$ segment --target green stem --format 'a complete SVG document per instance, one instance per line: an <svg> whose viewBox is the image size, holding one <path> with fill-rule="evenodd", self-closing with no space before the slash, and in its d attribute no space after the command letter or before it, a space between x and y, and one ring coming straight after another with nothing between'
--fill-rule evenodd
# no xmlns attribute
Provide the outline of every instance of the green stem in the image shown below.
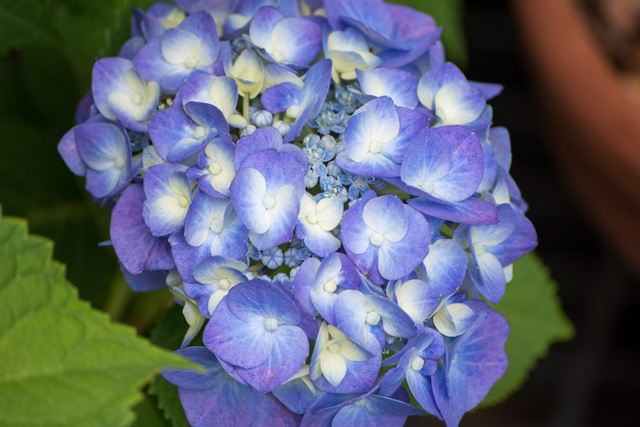
<svg viewBox="0 0 640 427"><path fill-rule="evenodd" d="M110 286L106 300L103 306L103 310L108 313L111 319L115 321L120 321L124 317L127 308L135 294L126 283L119 269L115 274Z"/></svg>
<svg viewBox="0 0 640 427"><path fill-rule="evenodd" d="M249 96L247 93L244 97L243 95L243 116L247 122L248 124L250 120L249 109L249 100L250 102Z"/></svg>

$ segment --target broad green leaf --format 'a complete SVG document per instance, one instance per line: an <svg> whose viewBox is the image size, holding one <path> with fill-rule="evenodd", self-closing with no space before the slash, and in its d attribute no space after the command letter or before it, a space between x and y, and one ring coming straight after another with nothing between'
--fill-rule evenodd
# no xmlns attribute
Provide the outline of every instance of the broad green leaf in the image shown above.
<svg viewBox="0 0 640 427"><path fill-rule="evenodd" d="M142 398L137 388L160 369L176 367L194 367L191 363L151 344L137 336L132 328L110 322L105 314L91 309L87 303L79 300L75 289L64 277L64 267L51 259L52 243L40 237L28 236L25 220L0 217L0 426L123 426L134 420L130 407Z"/></svg>
<svg viewBox="0 0 640 427"><path fill-rule="evenodd" d="M153 344L172 350L179 348L185 333L188 328L185 322L182 312L182 307L175 305L164 313L151 332L151 340ZM158 397L158 405L163 411L166 418L171 421L173 427L190 427L180 401L177 386L170 383L160 376L156 376L149 388L149 393Z"/></svg>
<svg viewBox="0 0 640 427"><path fill-rule="evenodd" d="M575 333L573 325L563 312L557 293L557 284L552 280L548 269L536 254L531 253L514 263L514 278L507 286L505 295L498 305L493 307L506 317L511 327L511 331L505 346L509 361L506 373L494 386L480 406L493 405L503 400L510 394L521 386L535 366L538 359L546 356L549 348L554 342L567 341L572 339Z"/></svg>

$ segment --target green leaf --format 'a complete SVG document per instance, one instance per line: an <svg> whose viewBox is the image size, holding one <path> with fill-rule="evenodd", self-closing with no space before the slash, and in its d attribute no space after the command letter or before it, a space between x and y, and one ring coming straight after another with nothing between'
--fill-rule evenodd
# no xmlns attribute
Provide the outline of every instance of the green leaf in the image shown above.
<svg viewBox="0 0 640 427"><path fill-rule="evenodd" d="M176 304L165 312L151 332L151 340L153 344L172 350L179 348L185 333L188 328L182 313L182 307ZM156 376L149 388L149 393L158 397L158 405L163 411L166 418L171 421L173 427L189 427L190 425L187 420L179 398L178 388L160 376Z"/></svg>
<svg viewBox="0 0 640 427"><path fill-rule="evenodd" d="M0 426L125 426L134 419L129 407L142 399L138 387L160 369L176 367L195 367L190 362L155 346L137 336L132 328L110 322L105 314L91 309L87 303L79 300L75 289L64 277L64 267L51 259L52 243L44 238L28 236L26 221L0 216Z"/></svg>
<svg viewBox="0 0 640 427"><path fill-rule="evenodd" d="M555 342L571 340L575 333L574 327L563 311L557 293L557 284L552 280L548 269L536 254L531 253L514 263L514 278L507 286L505 295L498 305L493 307L506 317L511 327L511 331L505 347L509 360L509 364L505 375L496 383L480 406L492 405L500 402L521 386L535 366L538 359L546 356L549 348Z"/></svg>

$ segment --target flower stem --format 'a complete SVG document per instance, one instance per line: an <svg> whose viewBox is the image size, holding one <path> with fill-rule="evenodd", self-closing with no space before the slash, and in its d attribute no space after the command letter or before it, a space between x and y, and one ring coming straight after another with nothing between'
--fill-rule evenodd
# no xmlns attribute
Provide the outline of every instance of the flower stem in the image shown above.
<svg viewBox="0 0 640 427"><path fill-rule="evenodd" d="M250 120L249 109L249 95L247 94L243 96L243 116L247 122L248 124Z"/></svg>

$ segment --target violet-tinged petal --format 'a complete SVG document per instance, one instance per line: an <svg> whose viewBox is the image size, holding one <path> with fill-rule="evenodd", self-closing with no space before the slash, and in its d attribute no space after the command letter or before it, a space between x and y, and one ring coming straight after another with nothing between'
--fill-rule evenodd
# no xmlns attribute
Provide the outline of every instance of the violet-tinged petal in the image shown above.
<svg viewBox="0 0 640 427"><path fill-rule="evenodd" d="M461 126L446 126L434 129L427 128L417 136L414 143L407 151L402 163L401 176L403 182L439 199L451 202L462 201L473 195L481 182L483 175L484 163L482 157L482 147L479 138L467 129Z"/></svg>
<svg viewBox="0 0 640 427"><path fill-rule="evenodd" d="M157 238L152 235L143 218L143 206L145 198L142 184L133 184L125 189L113 210L110 228L110 237L115 251L126 270L133 274L139 274L150 267L150 261L153 260L157 270L168 270L175 267L170 248L166 238Z"/></svg>
<svg viewBox="0 0 640 427"><path fill-rule="evenodd" d="M297 146L290 144L283 144L282 136L276 128L268 126L256 130L253 134L244 136L237 142L235 152L235 168L237 172L242 168L244 160L251 154L267 149L272 148L280 152L284 152L294 157L306 174L308 164L308 160L306 154Z"/></svg>
<svg viewBox="0 0 640 427"><path fill-rule="evenodd" d="M191 186L186 175L186 166L175 164L165 163L149 167L145 174L144 188L147 199L144 206L143 216L153 235L162 236L170 234L182 227L191 199Z"/></svg>
<svg viewBox="0 0 640 427"><path fill-rule="evenodd" d="M372 95L376 97L388 96L391 97L395 105L412 109L416 107L419 102L417 94L418 79L413 75L403 70L387 68L379 68L369 71L362 71L356 68L356 74L361 87L362 92L367 95Z"/></svg>
<svg viewBox="0 0 640 427"><path fill-rule="evenodd" d="M273 345L273 334L267 331L264 326L264 320L261 316L249 321L241 320L230 311L228 306L229 295L219 303L204 331L203 339L207 348L229 363L246 368L253 368L262 364L270 357Z"/></svg>
<svg viewBox="0 0 640 427"><path fill-rule="evenodd" d="M366 297L369 305L374 308L382 320L382 327L386 333L394 337L399 337L408 339L414 336L416 332L413 320L396 304L388 299L377 295L370 295Z"/></svg>
<svg viewBox="0 0 640 427"><path fill-rule="evenodd" d="M199 365L206 371L202 372L194 370L165 370L160 373L167 381L181 388L192 390L204 390L215 387L217 381L215 373L220 370L220 366L213 353L212 353L204 347L194 346L176 350L175 353Z"/></svg>
<svg viewBox="0 0 640 427"><path fill-rule="evenodd" d="M451 295L457 290L462 283L467 267L467 256L463 249L456 241L447 239L439 239L430 246L429 252L423 262L425 269L425 276L422 278L441 296Z"/></svg>
<svg viewBox="0 0 640 427"><path fill-rule="evenodd" d="M102 115L111 120L119 119L126 127L136 131L146 131L148 121L158 105L160 91L157 83L152 81L147 82L139 74L135 68L133 62L127 59L115 57L116 58L104 58L97 61L93 68L92 75L92 93L96 106Z"/></svg>
<svg viewBox="0 0 640 427"><path fill-rule="evenodd" d="M408 200L407 203L417 210L427 215L455 222L466 224L476 224L489 225L497 223L497 207L491 203L483 200L475 196L473 196L465 200L453 203L438 202L424 198L417 198Z"/></svg>
<svg viewBox="0 0 640 427"><path fill-rule="evenodd" d="M166 287L166 278L168 274L166 270L144 271L138 274L131 274L120 262L120 270L123 274L125 280L131 289L135 292L146 292L159 290Z"/></svg>
<svg viewBox="0 0 640 427"><path fill-rule="evenodd" d="M362 218L366 225L375 232L380 234L390 241L395 242L399 241L406 235L409 225L409 218L404 213L403 203L399 198L391 196L380 196L369 201L365 204L362 215Z"/></svg>
<svg viewBox="0 0 640 427"><path fill-rule="evenodd" d="M230 187L232 201L238 214L247 228L255 232L259 233L268 231L271 225L271 219L266 213L266 209L264 206L264 201L266 190L266 181L260 172L251 168L245 168L236 175ZM237 188L236 192L233 188Z"/></svg>
<svg viewBox="0 0 640 427"><path fill-rule="evenodd" d="M276 24L271 34L271 42L273 46L273 52L266 51L277 62L296 68L303 68L308 66L320 52L322 45L322 29L311 20L300 18L285 18Z"/></svg>
<svg viewBox="0 0 640 427"><path fill-rule="evenodd" d="M375 191L369 191L363 195L361 200L357 202L346 211L343 218L343 225L341 229L342 241L345 248L350 252L357 255L363 254L370 246L370 237L373 233L362 219L364 207L368 201L376 197Z"/></svg>
<svg viewBox="0 0 640 427"><path fill-rule="evenodd" d="M238 89L234 80L225 76L219 77L205 73L195 73L186 80L180 92L182 98L183 106L192 101L211 104L218 108L227 120L234 114L236 108L238 97Z"/></svg>
<svg viewBox="0 0 640 427"><path fill-rule="evenodd" d="M295 83L285 82L270 87L265 90L261 98L261 102L265 109L274 114L284 112L291 106L299 106L302 101L302 92Z"/></svg>
<svg viewBox="0 0 640 427"><path fill-rule="evenodd" d="M305 361L309 353L309 343L306 335L302 329L296 326L282 325L277 328L273 333L273 343L271 355L262 365L250 369L238 368L236 371L245 382L256 390L262 392L267 392L271 391L280 385L298 371Z"/></svg>
<svg viewBox="0 0 640 427"><path fill-rule="evenodd" d="M326 59L317 63L310 67L306 74L299 113L284 139L284 143L289 143L296 139L300 134L304 125L311 119L315 118L319 113L326 98L331 81L331 71L332 63L330 59Z"/></svg>
<svg viewBox="0 0 640 427"><path fill-rule="evenodd" d="M480 82L469 82L470 85L481 92L484 97L487 101L499 95L503 91L503 86L499 84L486 83Z"/></svg>
<svg viewBox="0 0 640 427"><path fill-rule="evenodd" d="M87 180L86 185L87 190L96 198L104 198L116 193L126 186L132 177L132 167L131 146L128 136L121 126L106 123L90 122L75 127L74 135L78 154L87 167L86 176Z"/></svg>
<svg viewBox="0 0 640 427"><path fill-rule="evenodd" d="M493 247L487 247L486 250L494 255L501 263L504 266L511 264L524 255L534 249L537 245L537 236L534 228L531 222L519 211L514 209L516 223L516 227L513 233L498 245Z"/></svg>
<svg viewBox="0 0 640 427"><path fill-rule="evenodd" d="M239 382L227 373L212 353L202 347L190 347L179 351L181 355L204 366L207 371L206 375L192 371L168 371L167 378L179 384L185 384L194 388L179 387L180 399L190 425L197 427L203 427L222 423L227 426L234 427L240 427L252 425L269 425L277 419L280 427L293 427L299 425L299 417L289 411L271 395L257 392L250 387Z"/></svg>
<svg viewBox="0 0 640 427"><path fill-rule="evenodd" d="M401 240L394 242L388 240L383 242L379 249L378 268L381 276L388 280L394 280L399 279L407 275L417 267L427 255L430 239L428 224L422 215L410 206L404 205L404 214L409 220L408 230Z"/></svg>
<svg viewBox="0 0 640 427"><path fill-rule="evenodd" d="M406 282L397 287L395 291L395 298L398 304L416 324L421 325L436 309L440 303L440 297L439 293L435 288L424 281L414 279ZM465 256L465 272L466 270L466 254Z"/></svg>
<svg viewBox="0 0 640 427"><path fill-rule="evenodd" d="M361 292L353 290L345 290L336 298L334 309L336 326L350 338L373 354L380 348L377 338L370 332L367 326L367 311L368 307L366 298Z"/></svg>
<svg viewBox="0 0 640 427"><path fill-rule="evenodd" d="M75 139L75 126L63 136L58 145L58 151L68 167L75 175L84 176L86 172L86 167L78 152Z"/></svg>
<svg viewBox="0 0 640 427"><path fill-rule="evenodd" d="M272 390L273 395L291 411L298 414L304 414L309 407L318 397L320 393L310 381L308 377L308 366L303 364L303 368L306 368L307 375L302 378L299 377L285 381L282 385Z"/></svg>
<svg viewBox="0 0 640 427"><path fill-rule="evenodd" d="M255 279L240 286L232 288L227 299L229 309L237 318L247 322L257 318L274 317L282 324L293 325L298 325L301 320L301 315L294 301L286 295L285 290L278 286L265 281L261 279Z"/></svg>
<svg viewBox="0 0 640 427"><path fill-rule="evenodd" d="M298 269L293 282L294 292L296 298L302 306L304 308L312 315L316 317L318 313L311 300L310 292L315 280L316 275L321 262L316 258L312 257L304 261Z"/></svg>
<svg viewBox="0 0 640 427"><path fill-rule="evenodd" d="M235 151L235 147L228 133L224 133L219 137L215 138L208 143L203 151L202 149L198 155L198 167L192 167L186 172L190 179L197 180L197 184L200 189L212 197L221 198L229 195L229 188L235 176L234 157Z"/></svg>
<svg viewBox="0 0 640 427"><path fill-rule="evenodd" d="M466 303L476 312L485 312L488 316L477 328L456 339L460 341L451 346L446 356L446 363L439 363L437 372L432 378L432 384L435 401L445 422L449 425L457 425L464 413L474 408L486 395L495 382L503 375L507 367L508 360L504 350L504 345L509 332L509 326L506 320L502 315L488 307L486 303L478 300L473 300Z"/></svg>

